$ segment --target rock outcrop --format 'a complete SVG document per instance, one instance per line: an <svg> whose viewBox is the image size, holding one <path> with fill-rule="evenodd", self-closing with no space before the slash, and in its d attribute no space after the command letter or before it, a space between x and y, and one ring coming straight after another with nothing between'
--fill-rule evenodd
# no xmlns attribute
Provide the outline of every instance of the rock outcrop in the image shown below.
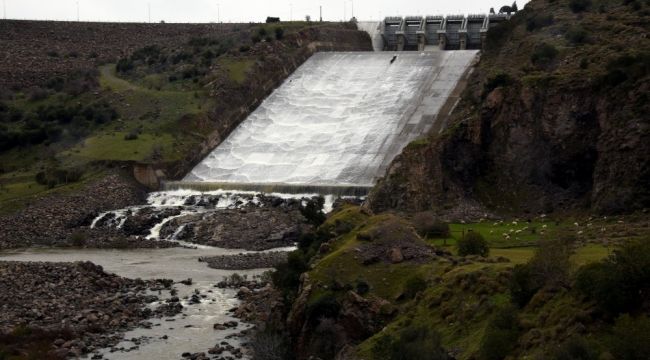
<svg viewBox="0 0 650 360"><path fill-rule="evenodd" d="M648 24L638 20L644 15L617 3L603 4L606 11L575 14L568 11L568 3L564 1L551 3L533 1L507 23L491 30L488 36L488 48L483 54L448 128L441 134L431 134L426 140L411 144L394 162L370 196L370 206L377 211L392 209L411 211L434 209L442 213L479 217L486 208L504 213L560 211L578 209L607 213L628 212L650 206L650 142L649 103L646 98L650 85L647 62L650 40L633 35L648 33ZM624 35L611 35L611 22L631 29ZM587 40L574 39L571 31L583 31ZM538 18L551 18L550 25L538 25ZM635 43L634 50L626 50L625 43Z"/></svg>

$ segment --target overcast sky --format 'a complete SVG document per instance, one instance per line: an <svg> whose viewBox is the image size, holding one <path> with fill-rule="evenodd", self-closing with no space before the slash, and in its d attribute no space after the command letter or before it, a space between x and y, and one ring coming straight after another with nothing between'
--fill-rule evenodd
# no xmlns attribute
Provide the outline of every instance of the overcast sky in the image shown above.
<svg viewBox="0 0 650 360"><path fill-rule="evenodd" d="M349 19L352 15L352 4L354 4L354 15L361 20L373 20L394 15L406 15L487 13L490 7L498 8L503 5L510 5L510 0L459 0L447 1L413 0L408 1L400 0L267 0L89 0L0 0L4 2L3 15L10 19L69 20L77 20L77 2L79 6L79 18L83 21L112 21L147 22L149 18L149 4L151 8L151 20L155 22L163 20L167 22L216 22L218 17L224 22L239 22L262 21L268 16L277 16L285 20L292 18L296 20L303 19L309 14L314 21L319 17L319 5L322 5L324 20L341 20L345 16ZM518 7L523 8L525 1L520 1Z"/></svg>

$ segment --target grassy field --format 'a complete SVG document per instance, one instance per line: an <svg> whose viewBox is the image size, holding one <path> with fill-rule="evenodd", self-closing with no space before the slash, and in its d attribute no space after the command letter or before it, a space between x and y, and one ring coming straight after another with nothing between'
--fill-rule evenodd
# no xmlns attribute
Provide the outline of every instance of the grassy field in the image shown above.
<svg viewBox="0 0 650 360"><path fill-rule="evenodd" d="M0 212L11 212L17 208L15 204L32 197L67 189L70 185L49 189L36 183L35 175L45 167L45 163L54 159L63 167L80 167L85 168L97 161L153 161L152 154L160 155L155 161L169 162L179 160L189 149L202 141L202 137L195 135L205 131L197 128L196 119L201 117L211 106L212 102L202 91L162 90L151 89L116 76L115 65L101 66L99 79L100 89L92 93L86 93L74 98L66 97L59 93L38 101L28 101L25 96L17 96L12 105L27 111L34 111L40 107L59 104L72 105L76 103L86 105L96 102L107 102L119 113L118 119L104 124L90 126L82 140L74 142L68 141L13 149L0 154L0 160L4 172L0 177ZM138 134L132 141L124 139L130 134Z"/></svg>

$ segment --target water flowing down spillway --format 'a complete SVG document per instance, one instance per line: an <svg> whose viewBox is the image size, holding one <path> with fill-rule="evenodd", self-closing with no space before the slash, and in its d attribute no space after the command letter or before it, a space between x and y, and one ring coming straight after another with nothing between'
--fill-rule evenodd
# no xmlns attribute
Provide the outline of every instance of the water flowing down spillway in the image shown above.
<svg viewBox="0 0 650 360"><path fill-rule="evenodd" d="M314 55L291 76L219 146L186 176L185 182L287 184L329 186L372 186L390 161L409 143L430 129L436 120L439 112L476 56L476 51L438 51L417 53L319 53Z"/></svg>

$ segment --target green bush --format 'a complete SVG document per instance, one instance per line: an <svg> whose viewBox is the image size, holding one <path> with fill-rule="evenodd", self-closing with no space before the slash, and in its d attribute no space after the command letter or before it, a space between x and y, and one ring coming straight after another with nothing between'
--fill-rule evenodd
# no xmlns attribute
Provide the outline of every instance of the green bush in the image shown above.
<svg viewBox="0 0 650 360"><path fill-rule="evenodd" d="M77 231L71 234L70 240L73 247L82 247L85 245L86 241L86 236L83 232Z"/></svg>
<svg viewBox="0 0 650 360"><path fill-rule="evenodd" d="M569 8L570 8L572 12L577 13L585 11L590 7L592 3L591 0L570 0L569 4Z"/></svg>
<svg viewBox="0 0 650 360"><path fill-rule="evenodd" d="M283 290L287 294L296 291L299 285L300 274L308 270L308 262L301 251L297 250L290 253L286 263L283 263L277 266L272 276L273 283L278 288Z"/></svg>
<svg viewBox="0 0 650 360"><path fill-rule="evenodd" d="M645 314L635 318L629 315L623 315L617 319L612 334L607 341L610 350L614 358L618 360L642 360L647 359L650 352L650 318Z"/></svg>
<svg viewBox="0 0 650 360"><path fill-rule="evenodd" d="M116 71L119 73L126 73L134 69L134 65L133 61L128 58L123 58L119 60L118 61L116 65Z"/></svg>
<svg viewBox="0 0 650 360"><path fill-rule="evenodd" d="M489 256L489 247L486 240L484 238L479 232L469 231L461 237L458 241L457 245L458 249L458 253L460 256L475 255L479 255L485 257Z"/></svg>
<svg viewBox="0 0 650 360"><path fill-rule="evenodd" d="M47 187L52 188L58 185L65 184L74 183L80 181L83 175L84 171L80 168L60 168L57 166L48 166L45 170L37 173L35 177L36 182Z"/></svg>
<svg viewBox="0 0 650 360"><path fill-rule="evenodd" d="M565 38L571 43L575 45L585 44L588 40L588 35L587 31L583 28L579 26L577 26L572 28L565 34Z"/></svg>
<svg viewBox="0 0 650 360"><path fill-rule="evenodd" d="M317 325L322 319L333 319L337 317L340 311L341 307L335 296L330 293L325 293L315 298L307 305L306 312L307 322L313 326Z"/></svg>
<svg viewBox="0 0 650 360"><path fill-rule="evenodd" d="M531 55L531 59L532 63L538 66L542 66L547 65L554 60L557 56L559 52L552 44L542 43L536 47Z"/></svg>
<svg viewBox="0 0 650 360"><path fill-rule="evenodd" d="M129 141L137 140L139 137L139 130L135 129L133 130L132 130L124 136L124 140Z"/></svg>
<svg viewBox="0 0 650 360"><path fill-rule="evenodd" d="M483 93L484 96L487 96L490 92L499 87L504 87L508 86L513 83L513 79L509 74L505 73L498 73L488 78L484 86Z"/></svg>
<svg viewBox="0 0 650 360"><path fill-rule="evenodd" d="M268 32L266 28L264 27L260 27L257 33L258 34L260 38L265 38L268 34Z"/></svg>
<svg viewBox="0 0 650 360"><path fill-rule="evenodd" d="M450 235L450 230L448 224L439 220L433 213L429 212L422 212L416 214L413 218L413 223L416 230L419 235L425 238L448 238Z"/></svg>
<svg viewBox="0 0 650 360"><path fill-rule="evenodd" d="M426 280L422 276L418 275L415 275L409 278L408 278L404 286L404 295L407 299L411 299L415 297L418 293L425 290L427 286Z"/></svg>
<svg viewBox="0 0 650 360"><path fill-rule="evenodd" d="M360 279L361 280L357 280L356 287L355 286L356 292L360 295L364 295L368 293L370 289L370 285L365 281Z"/></svg>
<svg viewBox="0 0 650 360"><path fill-rule="evenodd" d="M650 240L636 241L628 243L618 250L608 259L602 262L589 264L580 268L576 276L575 285L576 289L589 298L594 300L600 308L610 314L615 315L622 313L634 312L641 308L644 303L650 300Z"/></svg>
<svg viewBox="0 0 650 360"><path fill-rule="evenodd" d="M643 79L650 73L650 52L640 52L638 53L625 53L610 61L608 63L606 67L607 73L602 77L601 82L604 86L609 87L617 86L625 82L634 83L636 80Z"/></svg>
<svg viewBox="0 0 650 360"><path fill-rule="evenodd" d="M531 32L538 29L552 25L554 21L553 15L549 14L549 15L534 14L526 19L526 29Z"/></svg>
<svg viewBox="0 0 650 360"><path fill-rule="evenodd" d="M300 207L300 212L307 220L310 224L316 227L321 225L325 221L326 217L323 211L325 201L322 196L318 196L307 201L306 205Z"/></svg>
<svg viewBox="0 0 650 360"><path fill-rule="evenodd" d="M280 27L276 27L274 31L275 33L275 38L278 40L282 40L284 36L284 29Z"/></svg>
<svg viewBox="0 0 650 360"><path fill-rule="evenodd" d="M583 337L577 336L573 336L563 343L556 350L551 353L550 358L554 360L598 360L598 355L592 345L587 342Z"/></svg>
<svg viewBox="0 0 650 360"><path fill-rule="evenodd" d="M390 360L448 360L452 359L442 345L441 337L438 333L426 326L423 325L419 326L411 326L406 328L401 331L398 338L394 339L387 344L389 348L387 352Z"/></svg>
<svg viewBox="0 0 650 360"><path fill-rule="evenodd" d="M524 307L536 293L546 285L552 285L563 284L568 281L568 274L571 266L570 261L570 253L568 245L565 240L549 240L541 242L532 259L526 264L521 264L514 267L510 283L511 300L520 307Z"/></svg>
<svg viewBox="0 0 650 360"><path fill-rule="evenodd" d="M520 332L516 309L512 307L507 307L498 310L490 320L481 341L479 353L479 358L483 360L499 360L504 358L515 348Z"/></svg>
<svg viewBox="0 0 650 360"><path fill-rule="evenodd" d="M541 284L535 281L532 275L531 267L527 264L519 264L514 267L510 283L510 290L512 302L520 307L524 307L537 292L541 288Z"/></svg>

